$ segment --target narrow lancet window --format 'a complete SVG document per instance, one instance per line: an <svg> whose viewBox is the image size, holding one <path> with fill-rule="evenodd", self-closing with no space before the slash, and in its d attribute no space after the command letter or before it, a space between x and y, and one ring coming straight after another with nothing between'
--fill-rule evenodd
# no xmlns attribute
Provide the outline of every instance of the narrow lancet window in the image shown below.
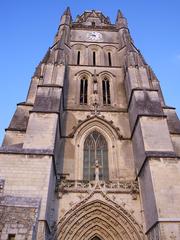
<svg viewBox="0 0 180 240"><path fill-rule="evenodd" d="M88 82L86 78L85 77L81 79L80 84L80 104L85 105L87 104L87 96L88 86Z"/></svg>
<svg viewBox="0 0 180 240"><path fill-rule="evenodd" d="M77 58L77 65L80 65L80 51L78 51Z"/></svg>
<svg viewBox="0 0 180 240"><path fill-rule="evenodd" d="M103 81L102 82L103 99L103 104L106 105L110 105L111 104L110 93L110 83L108 79L106 78L105 77Z"/></svg>
<svg viewBox="0 0 180 240"><path fill-rule="evenodd" d="M96 52L93 52L93 66L97 65L96 64Z"/></svg>
<svg viewBox="0 0 180 240"><path fill-rule="evenodd" d="M96 175L95 171L96 163L98 163L99 167L99 179L102 180L108 180L109 176L108 163L108 146L106 141L104 137L98 132L97 131L93 131L93 132L89 134L85 141L84 146L84 153L83 172L83 178L90 181L95 179Z"/></svg>
<svg viewBox="0 0 180 240"><path fill-rule="evenodd" d="M109 53L108 51L108 62L109 66L112 66L111 55L110 51Z"/></svg>

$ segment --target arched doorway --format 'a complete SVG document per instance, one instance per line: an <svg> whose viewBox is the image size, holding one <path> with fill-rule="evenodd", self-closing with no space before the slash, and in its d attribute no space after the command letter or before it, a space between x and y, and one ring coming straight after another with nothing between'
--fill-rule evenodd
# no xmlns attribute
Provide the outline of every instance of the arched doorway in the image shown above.
<svg viewBox="0 0 180 240"><path fill-rule="evenodd" d="M62 218L58 224L56 233L54 239L61 240L144 240L145 238L141 228L136 221L125 209L120 206L117 207L99 200L95 200L87 203L85 205L82 201L82 205L75 206Z"/></svg>
<svg viewBox="0 0 180 240"><path fill-rule="evenodd" d="M95 164L97 161L100 167L100 180L108 180L109 176L108 161L108 146L106 140L102 134L95 130L88 135L84 143L84 151L83 170L83 179L91 181L95 179Z"/></svg>

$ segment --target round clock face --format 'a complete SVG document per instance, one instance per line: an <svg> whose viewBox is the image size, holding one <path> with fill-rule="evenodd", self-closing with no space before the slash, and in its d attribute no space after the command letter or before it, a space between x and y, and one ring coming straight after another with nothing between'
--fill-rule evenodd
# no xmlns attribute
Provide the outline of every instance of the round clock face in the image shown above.
<svg viewBox="0 0 180 240"><path fill-rule="evenodd" d="M102 34L97 32L89 32L91 33L87 33L87 36L88 40L92 40L93 41L102 39Z"/></svg>

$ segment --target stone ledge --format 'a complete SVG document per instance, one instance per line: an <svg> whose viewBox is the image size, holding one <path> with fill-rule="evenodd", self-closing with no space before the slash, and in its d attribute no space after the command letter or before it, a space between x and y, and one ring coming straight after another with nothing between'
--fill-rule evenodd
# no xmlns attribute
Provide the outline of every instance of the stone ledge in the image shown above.
<svg viewBox="0 0 180 240"><path fill-rule="evenodd" d="M133 88L131 91L130 96L128 102L128 108L127 106L128 112L129 110L132 100L133 95L135 91L145 91L154 92L158 92L158 89L144 88L136 87L138 88Z"/></svg>
<svg viewBox="0 0 180 240"><path fill-rule="evenodd" d="M39 208L40 203L41 199L39 198L22 197L16 196L7 195L5 196L1 196L0 199L0 205L7 206L25 207L28 207Z"/></svg>
<svg viewBox="0 0 180 240"><path fill-rule="evenodd" d="M179 223L180 222L180 218L159 218L151 225L153 226L151 226L146 230L145 234L147 234L154 228L159 224L162 223Z"/></svg>
<svg viewBox="0 0 180 240"><path fill-rule="evenodd" d="M44 87L47 88L45 87L49 88L47 87L54 88L63 88L63 86L55 84L40 84L36 87Z"/></svg>
<svg viewBox="0 0 180 240"><path fill-rule="evenodd" d="M53 111L45 110L35 110L37 109L29 111L30 115L32 113L36 113L49 114L58 114L59 116L60 112L61 111L55 111L51 110Z"/></svg>
<svg viewBox="0 0 180 240"><path fill-rule="evenodd" d="M16 105L18 106L32 106L32 108L34 104L32 103L25 102L21 102Z"/></svg>
<svg viewBox="0 0 180 240"><path fill-rule="evenodd" d="M176 162L180 161L180 157L178 156L173 152L165 152L151 151L147 151L149 152L145 152L146 157L145 158L140 168L137 173L137 178L139 177L145 165L150 158L159 159L159 158L172 159L178 161Z"/></svg>
<svg viewBox="0 0 180 240"><path fill-rule="evenodd" d="M171 152L167 151L169 152L159 151L146 151L145 154L146 154L146 158L153 157L157 157L164 158L162 157L168 158L166 157L171 158L176 158L177 156L175 152Z"/></svg>
<svg viewBox="0 0 180 240"><path fill-rule="evenodd" d="M167 119L167 116L163 114L152 114L154 115L150 114L138 114L133 128L131 132L131 136L130 139L132 139L135 131L136 130L136 126L137 126L141 117L145 117L158 118L162 118Z"/></svg>
<svg viewBox="0 0 180 240"><path fill-rule="evenodd" d="M5 146L7 147L0 147L0 154L12 154L10 153L16 154L20 154L35 155L45 155L54 156L54 154L52 150L44 149L38 150L40 149L18 149L20 148Z"/></svg>
<svg viewBox="0 0 180 240"><path fill-rule="evenodd" d="M6 128L5 131L9 131L18 132L26 132L26 128L14 128L8 127L10 128Z"/></svg>

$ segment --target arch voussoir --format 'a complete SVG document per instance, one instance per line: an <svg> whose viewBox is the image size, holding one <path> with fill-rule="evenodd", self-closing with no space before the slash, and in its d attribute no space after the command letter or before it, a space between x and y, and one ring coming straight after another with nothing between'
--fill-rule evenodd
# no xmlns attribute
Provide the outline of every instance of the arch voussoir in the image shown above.
<svg viewBox="0 0 180 240"><path fill-rule="evenodd" d="M86 233L84 232L88 230L87 229L93 228L93 226L97 226L97 225L108 231L109 235L113 236L117 236L120 229L121 231L122 229L123 228L119 229L115 226L112 225L108 220L108 218L98 217L100 216L96 215L93 217L89 218L85 225L82 225L78 228L77 229L78 234L80 235L82 232L82 235Z"/></svg>
<svg viewBox="0 0 180 240"><path fill-rule="evenodd" d="M118 232L127 232L126 228L120 223L119 223L115 217L110 214L109 215L110 211L109 212L104 210L100 211L99 209L94 209L82 215L74 223L74 225L70 228L69 226L69 231L77 232L78 232L78 234L85 228L87 228L93 224L95 224L98 222L107 229L109 229L109 231L114 232L116 236L117 236L118 234ZM83 220L85 218L86 218L86 222L85 224ZM78 226L77 224L78 222ZM75 230L76 227L76 231ZM118 238L116 237L116 239ZM131 230L132 232L132 229Z"/></svg>
<svg viewBox="0 0 180 240"><path fill-rule="evenodd" d="M122 209L120 206L117 208L111 205L101 201L98 200L83 204L73 211L72 210L65 215L62 222L61 220L56 235L56 239L60 240L84 240L86 235L88 236L97 234L97 232L106 240L143 240L144 236L139 226L134 219L130 217L130 215L127 211Z"/></svg>
<svg viewBox="0 0 180 240"><path fill-rule="evenodd" d="M87 231L83 238L79 240L91 240L89 239L93 240L95 236L96 237L99 237L100 240L107 240L105 239L111 240L115 240L113 239L112 239L110 235L103 232L102 232L101 228L100 228L97 226L96 225L94 231Z"/></svg>
<svg viewBox="0 0 180 240"><path fill-rule="evenodd" d="M84 237L87 236L87 237L92 235L92 236L97 234L98 232L99 236L100 236L106 239L116 240L116 239L112 232L110 233L106 227L101 223L94 223L94 222L86 228L84 228L82 232L81 231L79 235L78 233L71 239L84 240Z"/></svg>

